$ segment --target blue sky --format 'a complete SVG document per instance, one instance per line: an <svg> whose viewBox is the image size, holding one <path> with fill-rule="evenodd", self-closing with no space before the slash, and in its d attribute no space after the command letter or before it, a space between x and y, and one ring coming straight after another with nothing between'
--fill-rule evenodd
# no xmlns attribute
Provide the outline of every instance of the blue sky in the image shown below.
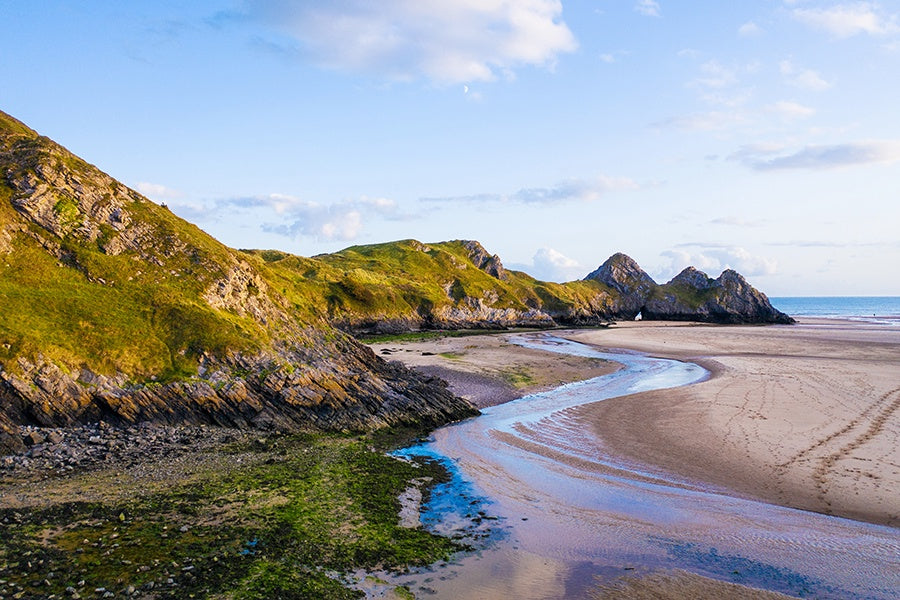
<svg viewBox="0 0 900 600"><path fill-rule="evenodd" d="M689 264L716 276L725 267L735 268L769 295L900 295L900 2L772 0L735 2L491 0L175 1L0 2L4 33L0 40L0 107L235 248L278 248L307 256L351 246L413 237L426 242L476 238L509 265L545 279L565 280L583 277L615 251L627 252L661 283Z"/></svg>

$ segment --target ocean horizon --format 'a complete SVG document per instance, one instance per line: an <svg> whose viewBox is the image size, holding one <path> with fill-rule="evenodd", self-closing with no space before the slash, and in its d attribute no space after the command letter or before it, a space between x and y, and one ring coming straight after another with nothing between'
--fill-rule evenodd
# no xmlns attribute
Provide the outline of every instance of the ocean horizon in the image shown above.
<svg viewBox="0 0 900 600"><path fill-rule="evenodd" d="M821 297L769 297L771 304L779 310L793 317L839 318L881 324L900 326L900 296L823 296Z"/></svg>

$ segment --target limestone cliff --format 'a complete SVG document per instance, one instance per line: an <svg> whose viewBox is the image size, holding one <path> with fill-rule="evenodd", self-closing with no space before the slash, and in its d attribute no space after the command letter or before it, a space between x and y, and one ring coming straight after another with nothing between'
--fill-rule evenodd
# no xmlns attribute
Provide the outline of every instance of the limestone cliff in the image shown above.
<svg viewBox="0 0 900 600"><path fill-rule="evenodd" d="M508 269L476 240L459 240L429 244L411 240L347 248L341 252L307 258L280 252L231 249L0 111L0 452L17 446L16 424L62 425L101 420L115 422L216 423L241 427L367 429L403 424L435 425L473 414L470 404L451 395L439 382L381 360L345 333L378 333L430 329L537 327L595 324L636 317L732 323L789 323L792 319L772 308L766 297L731 270L714 280L691 268L660 287L627 255L615 254L585 279L562 284L538 281L524 273Z"/></svg>
<svg viewBox="0 0 900 600"><path fill-rule="evenodd" d="M787 324L794 323L793 319L772 307L767 297L749 284L740 274L733 270L726 270L715 280L692 267L688 267L666 284L657 288L641 309L643 318L654 320L674 320L708 322L727 324L752 323L764 323Z"/></svg>
<svg viewBox="0 0 900 600"><path fill-rule="evenodd" d="M640 313L646 300L657 286L654 280L630 257L622 253L616 253L604 262L599 268L588 275L585 279L601 282L618 292L618 297L613 310L613 316L619 319L632 320Z"/></svg>
<svg viewBox="0 0 900 600"><path fill-rule="evenodd" d="M620 295L617 309L619 318L632 319L640 314L643 319L709 322L726 324L753 323L787 324L794 323L793 319L772 307L767 297L752 286L738 273L728 268L715 280L693 267L688 267L665 284L659 285L629 257L623 254L616 254L586 278L599 281L615 289Z"/></svg>
<svg viewBox="0 0 900 600"><path fill-rule="evenodd" d="M304 307L301 299L273 276L262 260L227 247L4 113L0 113L0 330L0 452L17 446L14 424L63 425L101 420L122 424L138 422L203 423L270 428L370 429L399 424L435 425L473 414L473 408L434 380L386 362L348 336L333 328L322 314Z"/></svg>

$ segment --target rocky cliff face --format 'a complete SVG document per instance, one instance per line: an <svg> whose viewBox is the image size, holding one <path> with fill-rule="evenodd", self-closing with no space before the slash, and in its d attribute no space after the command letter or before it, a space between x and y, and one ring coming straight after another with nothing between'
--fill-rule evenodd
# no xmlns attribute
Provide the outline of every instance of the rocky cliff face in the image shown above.
<svg viewBox="0 0 900 600"><path fill-rule="evenodd" d="M14 425L60 426L102 420L123 425L144 421L167 423L204 423L272 429L308 428L365 430L400 424L433 426L476 413L469 403L450 394L440 382L386 362L348 336L334 329L321 314L301 310L271 281L262 261L228 248L7 115L0 113L0 328L0 453L20 447Z"/></svg>
<svg viewBox="0 0 900 600"><path fill-rule="evenodd" d="M732 270L726 270L715 280L693 267L687 267L666 284L659 285L637 265L635 261L623 254L616 254L604 263L600 268L589 275L587 279L599 281L617 290L621 295L617 318L634 319L639 313L643 319L693 321L728 324L755 323L790 324L795 320L772 307L767 297L753 287L739 274Z"/></svg>
<svg viewBox="0 0 900 600"><path fill-rule="evenodd" d="M32 363L20 358L18 374L0 373L0 400L7 422L53 427L103 421L120 426L146 422L170 424L215 424L223 426L285 431L311 429L364 431L399 425L434 426L476 414L469 403L448 393L443 382L409 370L398 363L386 363L367 348L348 338L328 349L335 353L315 366L309 365L310 355L287 349L252 356L242 355L205 360L198 377L162 384L129 382L125 375L103 376L87 370L71 374L55 364L41 361ZM16 439L6 439L7 445L15 445Z"/></svg>
<svg viewBox="0 0 900 600"><path fill-rule="evenodd" d="M636 317L734 323L791 323L737 273L728 270L715 280L691 268L660 287L627 255L615 254L584 280L562 284L537 281L523 273L509 270L477 241L462 240L426 245L413 240L349 248L336 254L305 258L278 252L237 251L227 247L7 115L0 115L0 452L20 445L14 426L21 424L55 426L104 420L110 422L214 423L242 427L278 428L370 429L399 424L435 425L474 414L470 404L451 395L439 382L378 358L333 325L355 332L395 332L423 329L550 327L559 324L585 325Z"/></svg>
<svg viewBox="0 0 900 600"><path fill-rule="evenodd" d="M469 240L463 242L463 246L468 252L468 256L472 263L478 268L484 271L493 277L505 281L509 279L507 274L498 255L490 255L482 245L477 241Z"/></svg>
<svg viewBox="0 0 900 600"><path fill-rule="evenodd" d="M584 280L591 280L600 282L619 292L619 298L612 315L619 319L632 320L639 314L646 300L657 286L654 280L630 257L622 253L616 253L604 262L599 268L588 275Z"/></svg>
<svg viewBox="0 0 900 600"><path fill-rule="evenodd" d="M647 300L642 310L643 318L654 320L674 320L708 322L727 324L756 323L791 324L795 320L773 308L766 296L754 288L736 271L726 270L715 280L690 266L666 284L659 287L655 294Z"/></svg>

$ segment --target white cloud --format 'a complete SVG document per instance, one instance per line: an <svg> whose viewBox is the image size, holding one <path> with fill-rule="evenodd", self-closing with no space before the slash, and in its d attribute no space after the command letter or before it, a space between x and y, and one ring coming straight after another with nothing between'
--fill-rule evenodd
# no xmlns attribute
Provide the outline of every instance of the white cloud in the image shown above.
<svg viewBox="0 0 900 600"><path fill-rule="evenodd" d="M685 48L680 50L676 54L679 58L696 59L701 56L701 51L691 48Z"/></svg>
<svg viewBox="0 0 900 600"><path fill-rule="evenodd" d="M754 37L759 35L763 33L763 31L754 21L750 21L741 25L738 30L738 35L742 37Z"/></svg>
<svg viewBox="0 0 900 600"><path fill-rule="evenodd" d="M460 202L473 203L498 203L511 202L529 204L552 204L570 201L596 201L610 192L639 189L639 185L633 179L622 177L611 177L602 175L589 180L577 179L564 181L551 187L523 188L511 194L499 194L489 193L452 197L430 197L420 199L427 202L456 203Z"/></svg>
<svg viewBox="0 0 900 600"><path fill-rule="evenodd" d="M545 281L569 281L584 276L584 270L577 261L564 255L560 252L551 248L541 248L536 253L533 258L534 269L533 276Z"/></svg>
<svg viewBox="0 0 900 600"><path fill-rule="evenodd" d="M250 14L284 32L298 44L301 55L327 68L371 73L392 80L405 81L424 78L443 84L457 84L475 81L490 81L523 65L551 66L561 53L575 51L577 44L574 36L562 19L562 6L559 0L460 0L432 1L384 0L374 3L363 0L343 0L309 3L286 0L250 0Z"/></svg>
<svg viewBox="0 0 900 600"><path fill-rule="evenodd" d="M654 0L638 0L634 6L634 10L641 14L646 16L657 17L661 17L659 3Z"/></svg>
<svg viewBox="0 0 900 600"><path fill-rule="evenodd" d="M815 109L792 101L778 101L764 108L769 113L775 114L785 119L791 120L810 117L815 114Z"/></svg>
<svg viewBox="0 0 900 600"><path fill-rule="evenodd" d="M662 253L661 256L668 259L669 266L661 272L667 274L665 278L667 280L688 266L693 266L715 278L723 271L727 269L732 269L747 277L776 274L778 265L775 259L754 255L742 247L736 246L713 244L683 244L678 247Z"/></svg>
<svg viewBox="0 0 900 600"><path fill-rule="evenodd" d="M570 180L549 188L537 188L521 189L510 197L511 200L527 203L552 203L569 200L590 201L595 201L609 192L616 191L637 189L637 184L630 178L601 176L591 180Z"/></svg>
<svg viewBox="0 0 900 600"><path fill-rule="evenodd" d="M588 272L577 261L552 248L543 247L537 250L530 264L508 264L509 268L523 271L539 280L560 282L571 281L582 278Z"/></svg>
<svg viewBox="0 0 900 600"><path fill-rule="evenodd" d="M238 213L245 216L248 222L262 223L259 227L264 231L292 238L311 237L321 241L341 240L346 241L356 239L363 231L365 221L375 218L388 219L401 219L406 217L399 214L396 202L387 198L372 198L364 196L357 199L328 204L319 203L283 194L275 194L235 198L220 198L201 205L179 205L172 208L184 218L200 221L217 218L218 215Z"/></svg>
<svg viewBox="0 0 900 600"><path fill-rule="evenodd" d="M827 170L867 164L892 163L900 160L900 140L873 140L829 145L810 145L789 153L784 153L783 148L776 146L763 146L757 145L745 146L730 156L730 160L736 160L751 168L761 171L800 169Z"/></svg>
<svg viewBox="0 0 900 600"><path fill-rule="evenodd" d="M284 218L281 222L263 224L263 230L293 238L307 236L322 240L335 240L348 241L356 239L362 233L364 218L379 216L383 218L390 218L396 215L397 205L393 200L385 198L371 198L364 196L356 200L347 200L327 205L313 202L297 200L285 210L277 213Z"/></svg>
<svg viewBox="0 0 900 600"><path fill-rule="evenodd" d="M880 6L873 2L852 2L854 3L839 4L826 8L797 8L792 11L793 16L798 20L814 28L823 30L839 38L844 38L863 33L874 35L885 35L900 32L900 26L896 15L888 15L880 13Z"/></svg>
<svg viewBox="0 0 900 600"><path fill-rule="evenodd" d="M182 193L177 190L168 187L164 185L146 182L138 182L132 187L138 192L148 198L157 202L175 199L182 197Z"/></svg>
<svg viewBox="0 0 900 600"><path fill-rule="evenodd" d="M780 62L779 66L781 74L784 76L787 83L795 87L812 91L824 91L833 85L820 76L816 71L809 69L798 68L790 60L785 60Z"/></svg>
<svg viewBox="0 0 900 600"><path fill-rule="evenodd" d="M738 78L734 70L723 66L718 61L712 60L701 65L701 76L694 81L695 84L711 88L721 88L738 83Z"/></svg>

